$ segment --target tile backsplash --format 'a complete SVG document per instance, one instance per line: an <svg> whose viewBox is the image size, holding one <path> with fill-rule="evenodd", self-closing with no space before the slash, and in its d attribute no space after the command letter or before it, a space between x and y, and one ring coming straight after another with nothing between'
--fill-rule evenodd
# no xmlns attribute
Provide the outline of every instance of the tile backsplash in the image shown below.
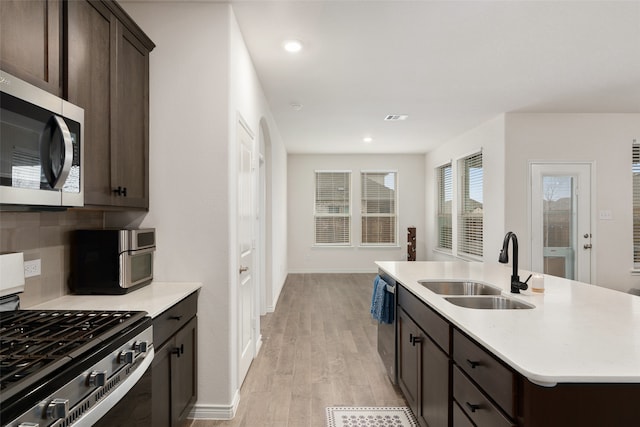
<svg viewBox="0 0 640 427"><path fill-rule="evenodd" d="M23 252L25 261L41 259L41 275L25 279L25 291L21 296L21 303L24 308L59 297L70 293L68 282L70 271L71 234L74 230L83 229L103 228L104 220L104 213L98 211L71 210L62 212L0 212L0 252Z"/></svg>

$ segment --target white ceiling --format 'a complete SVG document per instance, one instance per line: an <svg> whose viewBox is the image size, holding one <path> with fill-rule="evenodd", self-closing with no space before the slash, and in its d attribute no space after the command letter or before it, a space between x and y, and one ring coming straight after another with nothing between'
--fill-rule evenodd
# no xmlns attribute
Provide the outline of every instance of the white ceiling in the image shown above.
<svg viewBox="0 0 640 427"><path fill-rule="evenodd" d="M427 1L383 1L231 0L236 17L286 148L291 153L414 153L425 152L504 112L570 112L619 113L640 112L640 1ZM304 50L293 56L282 49L283 40L292 38L303 41ZM407 121L384 122L387 114L408 114ZM303 104L301 111L294 111L291 104ZM367 144L361 140L370 135L374 142Z"/></svg>
<svg viewBox="0 0 640 427"><path fill-rule="evenodd" d="M640 1L493 1L236 1L231 2L241 30L285 145L289 153L401 153L424 152L504 112L640 112ZM283 39L301 39L305 48L293 56L282 49ZM409 119L399 122L383 122L386 114L409 114ZM294 111L290 106L295 103L304 105L301 111ZM369 145L362 142L364 135L375 138Z"/></svg>

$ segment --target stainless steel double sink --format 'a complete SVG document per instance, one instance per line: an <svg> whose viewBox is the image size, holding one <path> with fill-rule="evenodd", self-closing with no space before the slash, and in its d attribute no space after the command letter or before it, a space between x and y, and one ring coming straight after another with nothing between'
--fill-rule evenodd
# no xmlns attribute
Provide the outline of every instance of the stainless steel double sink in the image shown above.
<svg viewBox="0 0 640 427"><path fill-rule="evenodd" d="M419 281L420 284L435 293L441 295L447 295L444 299L450 303L462 307L476 309L531 309L536 306L501 295L502 289L486 284L473 281Z"/></svg>

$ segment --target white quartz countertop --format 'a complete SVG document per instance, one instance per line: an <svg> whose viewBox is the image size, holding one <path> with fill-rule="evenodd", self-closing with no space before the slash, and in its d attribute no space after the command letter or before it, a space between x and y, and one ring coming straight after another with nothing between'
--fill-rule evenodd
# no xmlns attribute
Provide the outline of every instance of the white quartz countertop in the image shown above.
<svg viewBox="0 0 640 427"><path fill-rule="evenodd" d="M27 309L54 310L111 310L134 311L146 311L153 319L180 301L201 288L201 283L167 282L152 282L151 284L126 294L120 295L68 295L43 303L28 307L21 307Z"/></svg>
<svg viewBox="0 0 640 427"><path fill-rule="evenodd" d="M506 363L534 383L550 386L560 383L640 383L640 297L596 286L545 275L545 293L534 293L528 290L517 294L510 293L511 267L498 264L455 262L377 262L378 267L396 280L458 328L473 338ZM433 279L449 280L470 279L503 288L502 294L535 305L534 309L508 310L490 310L459 307L448 302L444 298L421 285L419 281ZM520 269L519 274L523 282L530 272Z"/></svg>

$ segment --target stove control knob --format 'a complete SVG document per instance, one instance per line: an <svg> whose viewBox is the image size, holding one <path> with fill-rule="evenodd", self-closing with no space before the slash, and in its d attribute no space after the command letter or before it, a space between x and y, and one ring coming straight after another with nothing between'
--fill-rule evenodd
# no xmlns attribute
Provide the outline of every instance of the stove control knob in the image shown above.
<svg viewBox="0 0 640 427"><path fill-rule="evenodd" d="M63 419L67 417L69 413L69 399L53 399L48 405L46 410L47 418L52 419Z"/></svg>
<svg viewBox="0 0 640 427"><path fill-rule="evenodd" d="M92 386L104 386L106 382L106 379L107 371L94 371L90 373L89 378L89 385Z"/></svg>
<svg viewBox="0 0 640 427"><path fill-rule="evenodd" d="M148 350L149 343L146 341L139 341L134 344L134 349L140 353L146 353Z"/></svg>
<svg viewBox="0 0 640 427"><path fill-rule="evenodd" d="M135 352L132 350L125 350L120 353L118 360L120 364L131 364L134 362L135 358Z"/></svg>

